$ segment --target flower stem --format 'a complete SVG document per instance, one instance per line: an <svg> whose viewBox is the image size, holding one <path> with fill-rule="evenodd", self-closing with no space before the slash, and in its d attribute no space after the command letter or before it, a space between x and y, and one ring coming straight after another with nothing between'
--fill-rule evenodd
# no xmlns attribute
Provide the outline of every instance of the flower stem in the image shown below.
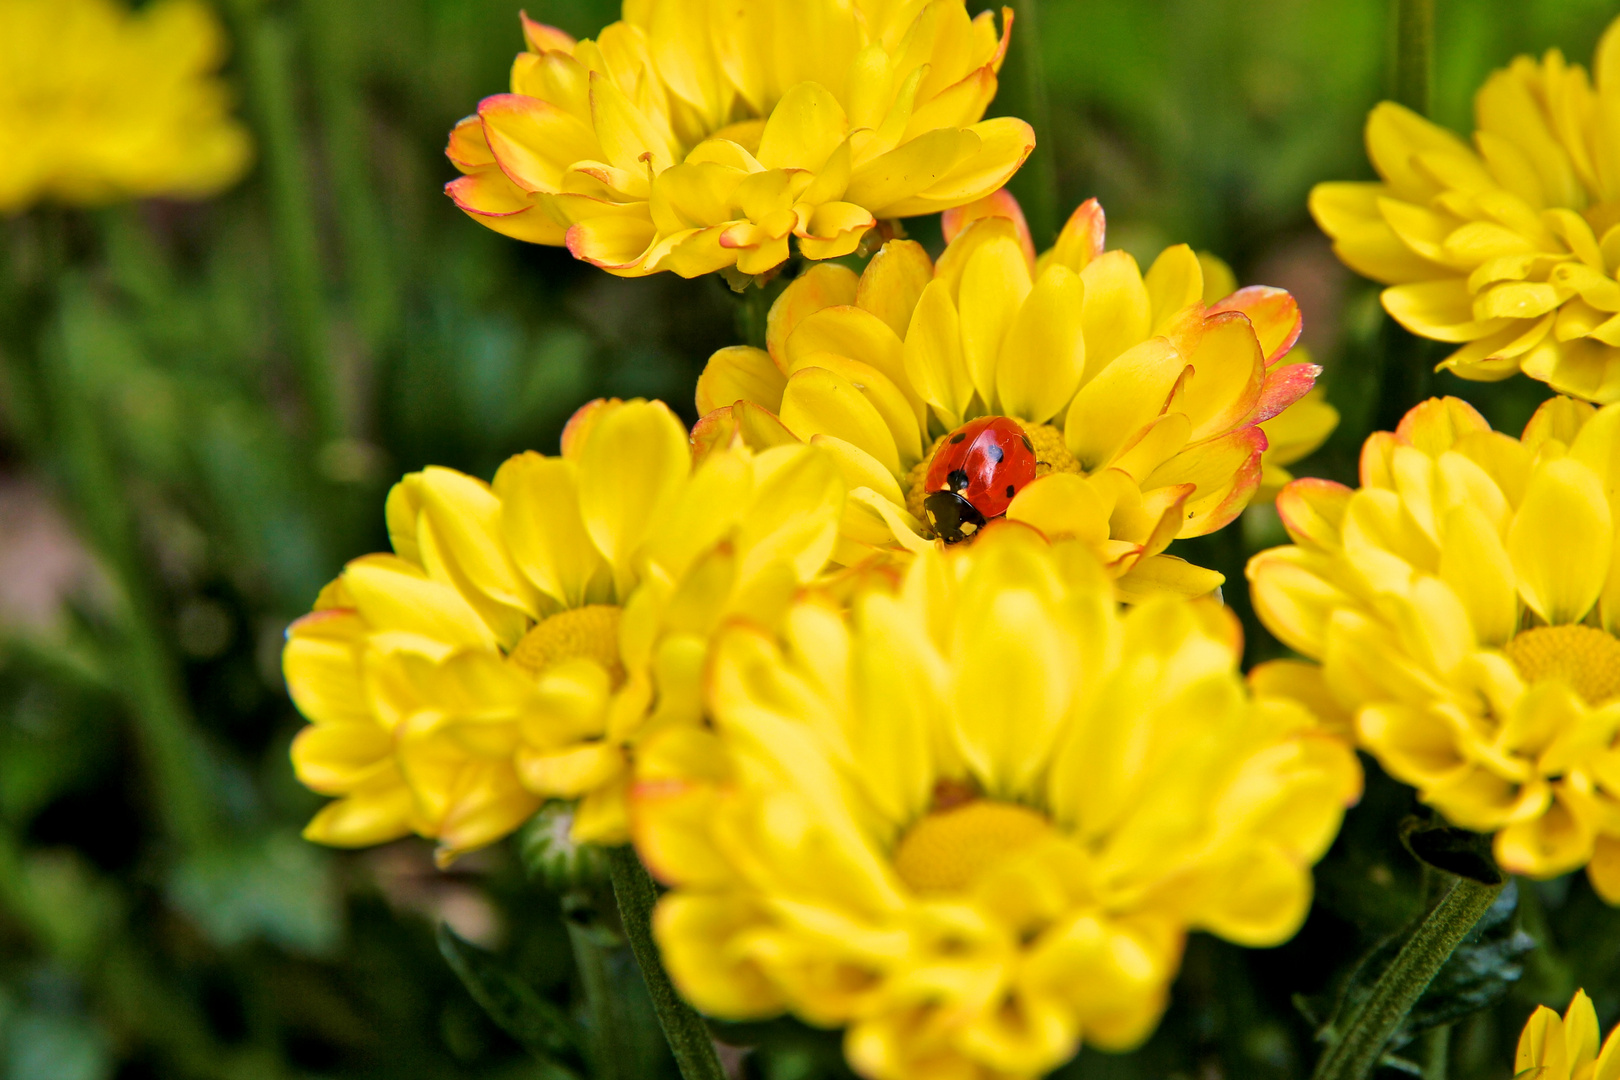
<svg viewBox="0 0 1620 1080"><path fill-rule="evenodd" d="M705 1023L695 1010L678 996L661 963L651 931L651 915L657 899L656 887L631 846L627 845L609 850L608 858L612 882L624 929L642 973L666 1039L684 1080L726 1080Z"/></svg>
<svg viewBox="0 0 1620 1080"><path fill-rule="evenodd" d="M1055 241L1059 217L1059 197L1054 145L1050 140L1052 130L1048 89L1040 49L1039 0L1008 0L1014 12L1013 40L1003 67L1001 85L1003 114L1018 116L1030 124L1044 144L1039 144L1020 170L1007 184L1019 200L1037 248L1044 248Z"/></svg>
<svg viewBox="0 0 1620 1080"><path fill-rule="evenodd" d="M1396 101L1421 115L1429 116L1432 106L1431 90L1434 54L1434 0L1396 0L1396 46L1394 92Z"/></svg>
<svg viewBox="0 0 1620 1080"><path fill-rule="evenodd" d="M1367 999L1355 1010L1338 1042L1324 1055L1313 1074L1313 1080L1363 1080L1374 1069L1403 1020L1421 996L1443 964L1501 893L1506 881L1491 885L1458 877L1406 942L1376 983Z"/></svg>

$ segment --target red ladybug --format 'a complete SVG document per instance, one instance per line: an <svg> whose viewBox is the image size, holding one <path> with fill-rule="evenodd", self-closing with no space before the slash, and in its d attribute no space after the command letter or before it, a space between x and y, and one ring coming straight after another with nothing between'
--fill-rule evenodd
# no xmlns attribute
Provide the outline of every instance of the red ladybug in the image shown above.
<svg viewBox="0 0 1620 1080"><path fill-rule="evenodd" d="M1036 477L1037 459L1030 439L1019 424L1009 417L993 416L976 419L953 431L935 453L925 479L924 510L933 531L949 545L970 538L990 519L1004 514L1015 494Z"/></svg>

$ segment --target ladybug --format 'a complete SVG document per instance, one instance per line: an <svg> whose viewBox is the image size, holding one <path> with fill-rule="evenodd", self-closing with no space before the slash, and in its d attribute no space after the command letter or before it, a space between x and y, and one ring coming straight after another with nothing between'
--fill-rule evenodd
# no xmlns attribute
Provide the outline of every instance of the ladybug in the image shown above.
<svg viewBox="0 0 1620 1080"><path fill-rule="evenodd" d="M924 512L934 533L948 544L958 543L974 535L988 520L1004 514L1015 494L1036 477L1037 460L1031 440L1015 420L1001 415L977 418L952 432L935 453L925 478Z"/></svg>

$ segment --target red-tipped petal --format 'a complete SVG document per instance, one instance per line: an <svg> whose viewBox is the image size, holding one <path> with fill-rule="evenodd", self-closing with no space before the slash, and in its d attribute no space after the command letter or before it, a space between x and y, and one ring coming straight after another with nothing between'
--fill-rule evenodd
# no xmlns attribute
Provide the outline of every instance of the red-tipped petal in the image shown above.
<svg viewBox="0 0 1620 1080"><path fill-rule="evenodd" d="M1312 388L1322 370L1320 366L1313 364L1290 364L1279 366L1268 371L1257 403L1252 422L1261 423L1274 417L1305 396Z"/></svg>
<svg viewBox="0 0 1620 1080"><path fill-rule="evenodd" d="M1297 302L1285 289L1258 285L1240 289L1211 306L1210 312L1239 311L1249 318L1261 343L1267 365L1274 364L1293 347L1302 329L1302 317Z"/></svg>

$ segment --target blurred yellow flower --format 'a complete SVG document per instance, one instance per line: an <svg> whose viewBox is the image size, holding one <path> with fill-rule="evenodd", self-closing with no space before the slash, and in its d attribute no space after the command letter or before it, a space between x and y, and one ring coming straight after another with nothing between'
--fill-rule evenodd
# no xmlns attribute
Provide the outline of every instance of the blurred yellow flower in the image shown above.
<svg viewBox="0 0 1620 1080"><path fill-rule="evenodd" d="M1024 526L996 523L972 547L925 551L910 564L896 590L865 589L849 614L812 595L793 607L780 638L754 626L732 625L715 642L710 678L711 727L674 729L644 743L631 807L637 850L668 885L653 926L675 984L696 1007L716 1017L757 1018L788 1010L817 1025L846 1026L845 1053L860 1074L885 1080L1035 1077L1071 1057L1081 1039L1115 1049L1140 1043L1161 1016L1188 929L1203 929L1247 946L1273 945L1293 935L1311 903L1311 864L1326 850L1361 783L1353 753L1292 700L1251 698L1236 670L1239 631L1228 612L1211 602L1158 598L1119 614L1110 580L1083 544L1049 545Z"/></svg>
<svg viewBox="0 0 1620 1080"><path fill-rule="evenodd" d="M1620 1080L1620 1039L1614 1031L1600 1049L1600 1031L1593 1003L1583 990L1577 990L1563 1017L1545 1006L1538 1007L1527 1022L1517 1048L1514 1070L1515 1080Z"/></svg>
<svg viewBox="0 0 1620 1080"><path fill-rule="evenodd" d="M1185 244L1166 249L1144 275L1128 252L1104 250L1104 214L1094 199L1076 210L1052 250L1037 257L1015 201L1000 193L945 218L948 247L936 267L914 241L890 241L858 276L840 265L817 266L789 285L769 313L768 350L732 347L714 354L697 384L698 443L738 430L759 446L802 437L826 446L840 461L851 493L838 560L853 564L877 551L921 552L937 542L925 505L929 472L951 434L973 418L999 415L1016 420L1038 462L1033 482L1002 491L1006 517L1038 527L1049 539L1080 537L1101 557L1127 600L1164 592L1204 595L1222 582L1221 575L1162 553L1173 538L1207 534L1234 519L1260 483L1266 437L1259 427L1308 393L1319 368L1282 361L1300 332L1298 305L1282 290L1252 286L1205 306L1203 264Z"/></svg>
<svg viewBox="0 0 1620 1080"><path fill-rule="evenodd" d="M1327 690L1354 713L1359 740L1387 769L1458 826L1495 834L1495 857L1509 871L1543 879L1585 866L1598 892L1620 904L1620 621L1620 547L1615 544L1616 492L1620 482L1620 405L1598 409L1563 397L1545 402L1518 440L1493 431L1471 406L1449 398L1431 400L1410 411L1394 433L1376 432L1365 442L1357 491L1325 480L1299 479L1283 490L1276 505L1295 545L1260 553L1248 564L1254 605L1262 621L1290 647L1323 663Z"/></svg>
<svg viewBox="0 0 1620 1080"><path fill-rule="evenodd" d="M43 198L82 205L153 196L200 199L224 189L241 177L251 156L250 136L230 114L230 93L216 75L227 44L210 7L198 0L156 0L135 13L111 0L5 0L0 3L0 213L16 212Z"/></svg>
<svg viewBox="0 0 1620 1080"><path fill-rule="evenodd" d="M1563 393L1601 403L1620 400L1620 173L1620 131L1609 120L1620 107L1620 23L1612 24L1597 47L1593 75L1551 49L1539 64L1525 55L1491 76L1475 97L1476 128L1473 146L1397 104L1384 102L1371 113L1366 128L1367 151L1382 182L1319 184L1310 196L1311 211L1349 267L1392 287L1383 291L1384 308L1407 329L1424 337L1462 345L1442 364L1464 378L1493 381L1521 371Z"/></svg>
<svg viewBox="0 0 1620 1080"><path fill-rule="evenodd" d="M294 740L293 761L303 783L337 798L308 825L309 839L346 846L367 845L413 832L439 840L443 859L501 838L550 798L578 799L574 838L607 843L624 841L628 749L644 728L699 721L699 678L710 633L723 615L741 616L771 626L798 588L823 568L834 542L843 496L835 465L814 448L797 446L756 454L741 446L712 454L694 470L685 429L662 403L599 401L578 412L564 433L562 457L521 454L504 463L491 485L445 468L409 475L390 494L386 511L395 554L357 558L290 632L283 662L292 699L313 723Z"/></svg>
<svg viewBox="0 0 1620 1080"><path fill-rule="evenodd" d="M452 133L446 154L464 175L446 187L458 206L486 226L527 242L566 246L575 256L621 276L639 276L669 269L687 278L733 266L742 274L764 274L788 258L791 235L806 258L825 259L851 253L879 220L933 213L978 199L1007 181L1034 147L1033 130L1017 118L979 120L995 94L1012 14L1003 8L1003 33L998 39L992 11L970 20L963 0L764 0L724 5L701 0L625 0L622 20L605 28L596 40L576 41L560 31L523 18L527 45L512 67L511 93L487 98Z"/></svg>

